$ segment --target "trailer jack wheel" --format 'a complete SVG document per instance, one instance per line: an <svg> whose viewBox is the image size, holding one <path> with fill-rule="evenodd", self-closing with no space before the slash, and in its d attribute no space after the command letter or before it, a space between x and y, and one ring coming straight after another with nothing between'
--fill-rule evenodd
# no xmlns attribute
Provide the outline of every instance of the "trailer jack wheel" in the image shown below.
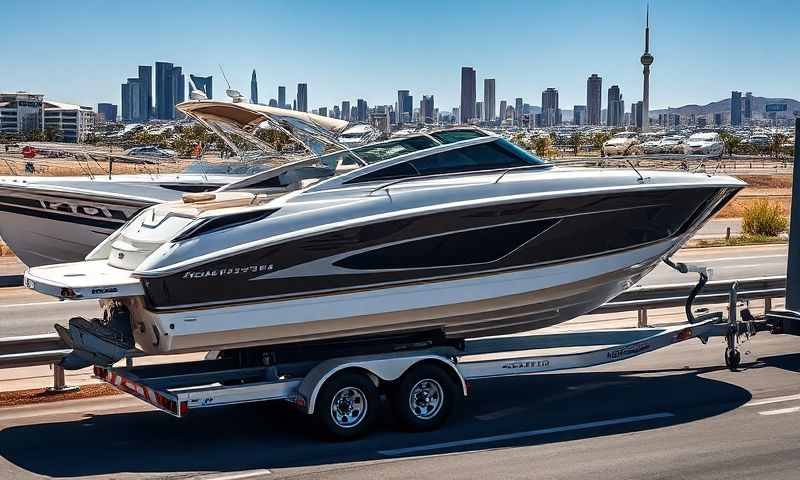
<svg viewBox="0 0 800 480"><path fill-rule="evenodd" d="M739 350L735 348L726 347L725 354L725 362L727 367L732 371L736 371L741 363L741 354Z"/></svg>

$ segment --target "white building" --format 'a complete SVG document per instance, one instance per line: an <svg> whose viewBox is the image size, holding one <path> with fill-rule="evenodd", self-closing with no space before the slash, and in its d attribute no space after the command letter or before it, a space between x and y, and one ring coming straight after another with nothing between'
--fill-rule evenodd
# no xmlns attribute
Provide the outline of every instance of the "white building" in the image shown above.
<svg viewBox="0 0 800 480"><path fill-rule="evenodd" d="M50 101L44 101L44 129L54 129L60 133L60 141L75 143L80 143L86 140L87 135L93 130L95 123L95 112L89 107Z"/></svg>
<svg viewBox="0 0 800 480"><path fill-rule="evenodd" d="M22 134L43 129L43 99L44 95L25 92L12 92L10 93L0 93L0 133L11 134Z"/></svg>

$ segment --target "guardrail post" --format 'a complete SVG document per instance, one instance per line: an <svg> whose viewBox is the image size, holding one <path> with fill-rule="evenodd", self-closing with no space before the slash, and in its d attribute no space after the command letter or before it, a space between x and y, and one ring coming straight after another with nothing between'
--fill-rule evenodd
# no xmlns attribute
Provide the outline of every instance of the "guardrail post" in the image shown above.
<svg viewBox="0 0 800 480"><path fill-rule="evenodd" d="M79 387L75 386L67 386L65 379L65 373L64 368L57 364L53 364L53 368L54 382L53 387L46 389L50 393L63 393L75 391L79 390Z"/></svg>
<svg viewBox="0 0 800 480"><path fill-rule="evenodd" d="M643 308L638 310L638 316L637 327L639 328L643 328L648 327L648 323L647 310Z"/></svg>

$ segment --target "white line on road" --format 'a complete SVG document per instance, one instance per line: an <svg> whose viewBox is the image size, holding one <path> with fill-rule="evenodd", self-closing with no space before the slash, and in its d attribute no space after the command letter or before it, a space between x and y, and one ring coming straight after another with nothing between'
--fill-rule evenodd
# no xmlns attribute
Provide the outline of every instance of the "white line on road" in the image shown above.
<svg viewBox="0 0 800 480"><path fill-rule="evenodd" d="M786 258L787 254L777 254L773 255L746 256L736 257L731 257L709 258L705 258L701 257L693 259L691 261L716 262L730 261L753 260L769 258Z"/></svg>
<svg viewBox="0 0 800 480"><path fill-rule="evenodd" d="M511 440L555 433L566 432L645 421L659 419L674 417L673 413L665 412L661 412L647 415L628 417L557 427L506 434L483 437L411 447L378 451L378 453L387 456L396 456L419 452L486 443Z"/></svg>
<svg viewBox="0 0 800 480"><path fill-rule="evenodd" d="M766 416L784 414L800 412L800 407L791 407L788 408L773 410L757 412L761 415L768 415Z"/></svg>
<svg viewBox="0 0 800 480"><path fill-rule="evenodd" d="M800 400L800 394L794 394L796 395L781 396L777 397L773 397L760 400L755 400L747 403L745 406L758 406L776 403L791 401Z"/></svg>
<svg viewBox="0 0 800 480"><path fill-rule="evenodd" d="M256 477L264 475L270 475L271 471L267 469L254 470L241 472L206 475L197 478L201 480L242 480Z"/></svg>

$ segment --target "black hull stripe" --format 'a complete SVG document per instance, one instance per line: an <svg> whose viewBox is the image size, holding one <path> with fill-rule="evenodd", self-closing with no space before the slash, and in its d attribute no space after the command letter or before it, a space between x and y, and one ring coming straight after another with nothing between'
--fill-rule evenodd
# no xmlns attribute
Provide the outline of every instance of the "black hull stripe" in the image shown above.
<svg viewBox="0 0 800 480"><path fill-rule="evenodd" d="M70 215L66 213L60 213L56 211L50 212L22 207L18 207L5 204L0 204L0 212L9 213L24 216L59 221L63 222L83 225L110 230L109 234L123 225L126 221L118 220L104 220Z"/></svg>

